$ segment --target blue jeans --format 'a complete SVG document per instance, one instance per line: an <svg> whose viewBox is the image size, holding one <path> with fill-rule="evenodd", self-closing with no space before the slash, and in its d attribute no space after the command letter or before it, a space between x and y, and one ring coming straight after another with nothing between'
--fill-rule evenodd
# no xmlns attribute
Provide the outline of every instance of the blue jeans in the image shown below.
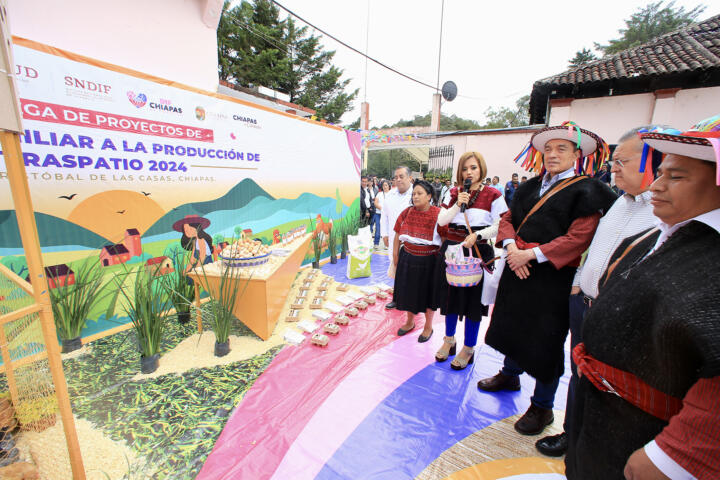
<svg viewBox="0 0 720 480"><path fill-rule="evenodd" d="M464 345L470 347L476 346L479 329L480 325L480 321L475 321L466 317L464 320L465 326ZM450 337L455 336L458 318L458 315L454 314L447 314L445 318L446 331L445 335Z"/></svg>
<svg viewBox="0 0 720 480"><path fill-rule="evenodd" d="M534 392L533 396L531 398L531 402L538 407L546 409L553 409L554 396L559 384L559 377L549 383L544 383L536 380ZM511 376L519 376L524 372L520 366L513 360L506 356L504 362L501 372L506 375Z"/></svg>
<svg viewBox="0 0 720 480"><path fill-rule="evenodd" d="M581 343L582 339L581 335L584 317L588 308L584 301L583 293L578 295L571 295L569 299L569 324L571 336L571 352L577 344ZM571 411L574 401L574 397L575 391L579 378L577 374L577 368L571 356L571 376L568 387L568 391L565 418L563 426L565 432L567 432L569 423L571 416Z"/></svg>
<svg viewBox="0 0 720 480"><path fill-rule="evenodd" d="M371 223L371 229L374 228L374 244L378 246L380 239L380 213L374 213L371 219L370 225Z"/></svg>

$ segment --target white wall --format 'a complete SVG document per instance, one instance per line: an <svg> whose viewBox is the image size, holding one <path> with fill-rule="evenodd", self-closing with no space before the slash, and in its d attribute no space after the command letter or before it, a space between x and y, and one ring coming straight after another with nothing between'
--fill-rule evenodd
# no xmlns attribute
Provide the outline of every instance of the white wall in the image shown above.
<svg viewBox="0 0 720 480"><path fill-rule="evenodd" d="M222 8L222 1L217 0L8 0L10 27L12 34L79 54L213 92L217 91L218 79L217 46L216 34L217 22L213 23L218 3Z"/></svg>
<svg viewBox="0 0 720 480"><path fill-rule="evenodd" d="M530 178L533 174L526 172L520 167L520 163L516 164L512 161L526 146L534 130L525 130L521 131L478 133L474 134L440 137L431 141L431 147L453 145L454 149L453 169L453 179L455 178L458 161L461 155L468 151L476 151L483 155L487 165L489 177L499 176L502 184L510 180L513 173L517 173L520 178L524 175Z"/></svg>
<svg viewBox="0 0 720 480"><path fill-rule="evenodd" d="M720 113L720 87L710 87L706 88L702 88L682 90L676 93L673 111L673 119L672 126L681 130L686 130L699 121Z"/></svg>
<svg viewBox="0 0 720 480"><path fill-rule="evenodd" d="M655 95L651 93L644 94L626 95L573 100L568 113L568 117L561 119L551 115L552 125L556 125L568 120L574 121L581 127L589 130L599 135L609 144L617 143L618 139L626 132L635 127L651 123Z"/></svg>
<svg viewBox="0 0 720 480"><path fill-rule="evenodd" d="M571 120L601 136L608 144L615 144L624 133L633 128L654 123L665 124L684 131L701 120L720 113L720 87L679 90L673 97L656 96L652 93L583 99L574 99L569 107L550 108L550 125L558 125L564 121Z"/></svg>

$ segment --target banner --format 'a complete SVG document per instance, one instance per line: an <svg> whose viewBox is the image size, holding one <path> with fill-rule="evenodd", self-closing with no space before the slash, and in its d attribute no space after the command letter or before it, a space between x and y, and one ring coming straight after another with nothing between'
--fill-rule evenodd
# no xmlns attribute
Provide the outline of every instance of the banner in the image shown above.
<svg viewBox="0 0 720 480"><path fill-rule="evenodd" d="M210 223L205 230L213 239L213 248L244 232L269 243L309 218L326 220L342 218L358 197L361 140L359 134L225 96L183 86L18 38L13 50L23 125L21 142L45 263L59 271L72 270L72 261L95 256L110 271L120 263L147 262L178 246L182 233L173 229L173 224L189 215L201 217ZM23 254L3 159L0 163L0 260L22 276Z"/></svg>

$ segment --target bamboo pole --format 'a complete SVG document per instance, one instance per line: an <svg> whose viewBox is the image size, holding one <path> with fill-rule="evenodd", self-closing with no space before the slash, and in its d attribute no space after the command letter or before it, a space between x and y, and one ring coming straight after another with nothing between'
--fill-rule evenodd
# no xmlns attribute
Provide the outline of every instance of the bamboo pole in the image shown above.
<svg viewBox="0 0 720 480"><path fill-rule="evenodd" d="M15 133L0 130L0 138L19 229L24 249L35 300L41 307L39 314L42 329L48 355L48 360L57 398L67 444L72 472L74 480L82 480L86 478L66 382L64 375L60 353L44 268L41 255L39 241L21 148L19 136Z"/></svg>

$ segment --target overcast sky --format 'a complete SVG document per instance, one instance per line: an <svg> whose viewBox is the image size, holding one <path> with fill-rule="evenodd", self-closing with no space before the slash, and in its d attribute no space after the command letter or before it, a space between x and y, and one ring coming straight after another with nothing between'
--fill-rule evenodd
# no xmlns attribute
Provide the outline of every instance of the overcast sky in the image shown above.
<svg viewBox="0 0 720 480"><path fill-rule="evenodd" d="M534 81L564 71L577 50L593 47L593 42L607 43L609 39L616 38L626 19L637 9L646 5L650 0L617 0L560 2L554 1L526 1L445 0L439 85L450 79L458 85L458 98L451 102L443 102L442 112L482 122L487 107L512 106L519 97L530 93ZM365 51L367 27L369 23L368 55L398 70L433 86L437 84L441 0L277 0L300 16L361 51ZM370 105L370 125L378 127L429 112L434 91L390 72L371 62L367 63L367 90L365 86L365 59L323 35L321 41L327 49L336 51L333 63L344 70L344 78L352 78L350 87L360 89L353 109L343 116L342 123L347 124L359 117L360 103L366 98ZM720 9L715 2L677 0L676 5L689 9L698 4L708 5L700 20L720 13Z"/></svg>

